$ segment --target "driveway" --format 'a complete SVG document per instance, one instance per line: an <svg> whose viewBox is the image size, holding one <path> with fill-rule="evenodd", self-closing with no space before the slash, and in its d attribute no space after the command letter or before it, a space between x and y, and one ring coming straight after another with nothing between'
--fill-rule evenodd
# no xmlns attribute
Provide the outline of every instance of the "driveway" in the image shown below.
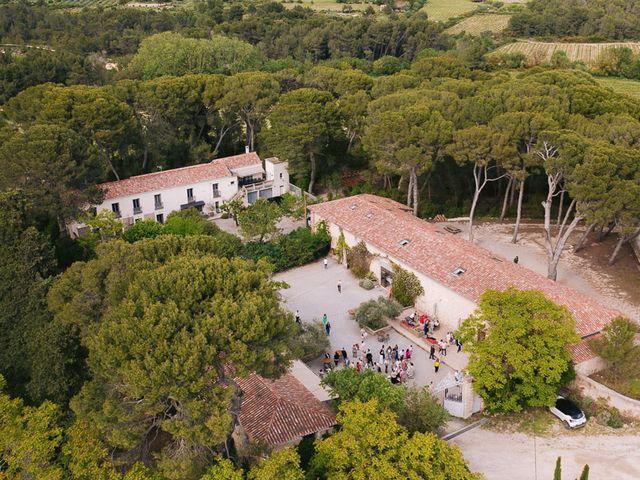
<svg viewBox="0 0 640 480"><path fill-rule="evenodd" d="M287 282L291 288L281 290L284 307L293 312L299 309L302 321L309 322L321 318L326 313L332 327L330 336L331 352L344 348L351 355L351 348L354 343L359 343L361 339L360 329L357 323L348 314L348 309L354 309L362 302L382 296L388 296L386 289L378 287L368 291L360 287L356 278L344 267L330 257L328 269L324 269L322 261L312 263L274 275L274 280ZM413 361L415 369L414 383L419 386L437 382L453 371L442 363L437 375L434 371L433 361L428 359L428 352L420 348L412 341L392 330L390 334L390 344L406 349L413 343L414 348ZM381 345L376 339L368 336L365 343L371 350L376 361ZM317 373L323 363L318 360L310 363L311 368ZM337 288L338 279L342 284L342 293L338 293Z"/></svg>
<svg viewBox="0 0 640 480"><path fill-rule="evenodd" d="M569 434L547 437L535 437L519 433L500 433L477 427L449 441L460 448L472 471L483 473L488 480L547 480L552 478L557 457L562 457L562 479L578 479L585 464L590 466L589 479L640 480L640 437L632 435L603 435Z"/></svg>

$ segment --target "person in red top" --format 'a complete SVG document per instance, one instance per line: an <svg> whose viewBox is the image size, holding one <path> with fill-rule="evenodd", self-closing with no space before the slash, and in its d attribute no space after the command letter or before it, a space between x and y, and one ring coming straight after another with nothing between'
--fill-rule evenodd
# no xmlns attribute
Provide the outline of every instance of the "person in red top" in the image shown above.
<svg viewBox="0 0 640 480"><path fill-rule="evenodd" d="M426 313L422 315L421 316L419 319L420 324L422 325L427 321L427 317Z"/></svg>

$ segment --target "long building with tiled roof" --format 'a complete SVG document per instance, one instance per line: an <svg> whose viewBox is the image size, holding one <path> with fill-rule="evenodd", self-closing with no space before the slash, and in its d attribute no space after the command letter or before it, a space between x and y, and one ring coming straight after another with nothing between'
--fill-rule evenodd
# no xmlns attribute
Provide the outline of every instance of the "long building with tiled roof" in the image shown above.
<svg viewBox="0 0 640 480"><path fill-rule="evenodd" d="M449 316L450 323L457 324L475 310L482 294L488 289L502 290L512 287L524 290L540 290L548 298L556 303L564 306L572 313L576 323L576 331L583 340L596 334L619 313L599 303L590 297L569 287L560 284L453 234L435 225L413 216L406 206L389 199L367 194L363 194L310 206L313 225L322 220L328 221L334 239L342 231L349 246L364 240L370 250L379 255L377 261L372 263L372 270L384 284L386 272L391 271L391 261L415 272L421 280L425 289L425 295L418 299L418 307L441 317ZM571 348L576 364L591 359L594 355L584 342Z"/></svg>
<svg viewBox="0 0 640 480"><path fill-rule="evenodd" d="M290 186L287 163L275 158L268 158L263 162L254 151L242 154L216 159L210 162L140 175L121 180L103 183L97 186L105 193L102 203L94 206L97 213L105 210L115 213L126 228L137 221L150 219L163 223L171 212L188 208L195 208L204 213L212 215L220 214L222 204L238 197L246 204L250 204L261 198L270 198L279 196L289 191ZM69 227L70 235L75 236L82 235L83 230L88 227L78 223L71 223Z"/></svg>

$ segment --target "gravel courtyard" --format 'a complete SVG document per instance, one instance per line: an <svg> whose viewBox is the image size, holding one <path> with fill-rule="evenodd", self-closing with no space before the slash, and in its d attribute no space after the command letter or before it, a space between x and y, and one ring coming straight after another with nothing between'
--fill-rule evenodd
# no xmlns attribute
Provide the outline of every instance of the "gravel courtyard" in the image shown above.
<svg viewBox="0 0 640 480"><path fill-rule="evenodd" d="M360 327L350 317L347 310L356 308L362 302L382 296L387 296L386 290L380 287L367 291L359 286L357 280L346 268L330 258L329 267L325 270L321 260L307 265L274 275L274 280L283 281L289 284L290 288L281 290L284 307L293 312L298 309L304 322L320 320L325 312L332 326L330 337L332 355L335 350L345 348L351 358L351 346L361 340ZM413 361L415 368L415 384L421 386L436 382L454 372L442 362L438 374L434 374L433 361L428 358L428 352L422 349L414 342L391 330L389 343L393 346L397 344L401 348L407 348L412 343L414 347ZM381 345L376 339L369 336L366 340L367 347L371 349L376 362ZM310 365L317 374L323 362L319 359ZM342 282L342 293L338 293L337 288L338 279ZM448 355L455 355L455 349L449 349Z"/></svg>

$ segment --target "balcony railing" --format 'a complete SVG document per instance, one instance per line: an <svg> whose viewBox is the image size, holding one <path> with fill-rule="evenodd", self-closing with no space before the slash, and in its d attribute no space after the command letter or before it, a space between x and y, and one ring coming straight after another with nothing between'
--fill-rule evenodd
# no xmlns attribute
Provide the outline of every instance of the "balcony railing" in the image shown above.
<svg viewBox="0 0 640 480"><path fill-rule="evenodd" d="M263 182L265 179L262 177L253 177L249 178L243 177L245 178L240 178L238 185L241 187L254 184L257 183Z"/></svg>
<svg viewBox="0 0 640 480"><path fill-rule="evenodd" d="M141 214L142 212L142 208L140 207L134 207L133 209L133 213L136 214Z"/></svg>
<svg viewBox="0 0 640 480"><path fill-rule="evenodd" d="M116 218L121 218L121 212L119 211L115 211L112 213L114 213Z"/></svg>

